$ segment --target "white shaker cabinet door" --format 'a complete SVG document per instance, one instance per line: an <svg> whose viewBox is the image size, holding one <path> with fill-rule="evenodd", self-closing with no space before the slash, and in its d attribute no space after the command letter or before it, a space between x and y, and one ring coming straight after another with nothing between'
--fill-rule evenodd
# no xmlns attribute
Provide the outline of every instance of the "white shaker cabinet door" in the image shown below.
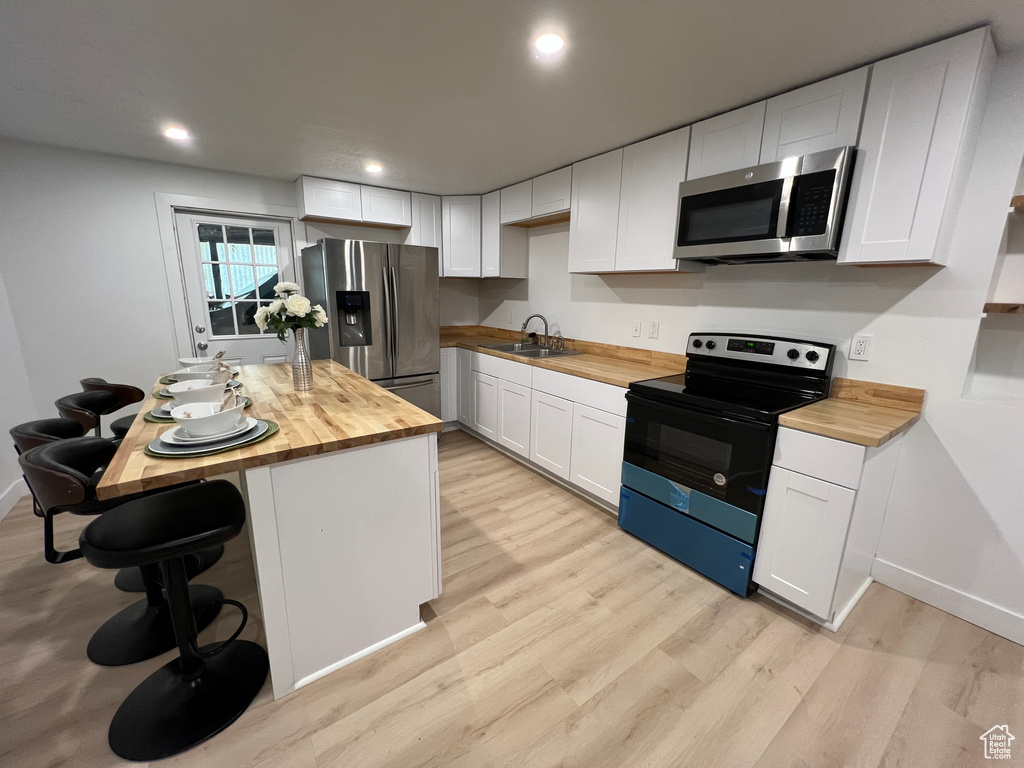
<svg viewBox="0 0 1024 768"><path fill-rule="evenodd" d="M766 103L762 101L695 124L691 127L691 141L688 163L687 180L740 169L758 164L759 160Z"/></svg>
<svg viewBox="0 0 1024 768"><path fill-rule="evenodd" d="M493 440L497 440L498 390L498 381L495 377L477 372L473 372L473 428L482 435Z"/></svg>
<svg viewBox="0 0 1024 768"><path fill-rule="evenodd" d="M617 507L619 496L626 418L576 403L574 407L570 481L595 496Z"/></svg>
<svg viewBox="0 0 1024 768"><path fill-rule="evenodd" d="M571 213L569 234L568 269L569 273L594 273L614 271L619 200L621 180L623 149L618 149L572 165Z"/></svg>
<svg viewBox="0 0 1024 768"><path fill-rule="evenodd" d="M980 29L873 64L839 259L839 263L945 263L958 202L974 147L969 146L977 131L996 54L988 30Z"/></svg>
<svg viewBox="0 0 1024 768"><path fill-rule="evenodd" d="M572 166L569 166L543 175L533 179L532 188L532 217L539 217L570 210L571 198Z"/></svg>
<svg viewBox="0 0 1024 768"><path fill-rule="evenodd" d="M497 442L524 457L529 458L530 452L531 395L531 388L498 378Z"/></svg>
<svg viewBox="0 0 1024 768"><path fill-rule="evenodd" d="M532 212L533 180L527 180L500 190L500 223L504 224L521 221L531 218Z"/></svg>
<svg viewBox="0 0 1024 768"><path fill-rule="evenodd" d="M572 447L573 402L535 390L532 393L530 440L530 460L564 480L569 478Z"/></svg>
<svg viewBox="0 0 1024 768"><path fill-rule="evenodd" d="M301 176L296 183L299 201L299 218L362 222L362 209L360 185L352 183L306 176Z"/></svg>
<svg viewBox="0 0 1024 768"><path fill-rule="evenodd" d="M445 277L481 277L481 196L444 196L442 200L442 248Z"/></svg>
<svg viewBox="0 0 1024 768"><path fill-rule="evenodd" d="M614 271L675 271L676 263L673 254L676 232L679 183L685 180L691 128L685 127L624 148ZM695 264L690 269L704 272L704 265Z"/></svg>
<svg viewBox="0 0 1024 768"><path fill-rule="evenodd" d="M832 603L855 498L856 491L774 466L771 470L752 580L761 586L812 614L828 621L832 620Z"/></svg>
<svg viewBox="0 0 1024 768"><path fill-rule="evenodd" d="M858 69L772 98L767 101L759 163L768 163L794 156L857 144L870 66Z"/></svg>
<svg viewBox="0 0 1024 768"><path fill-rule="evenodd" d="M464 349L457 349L458 399L457 420L468 427L473 427L473 404L474 392L472 362L472 352Z"/></svg>
<svg viewBox="0 0 1024 768"><path fill-rule="evenodd" d="M401 227L412 227L411 196L409 192L361 185L360 189L362 217L364 222Z"/></svg>
<svg viewBox="0 0 1024 768"><path fill-rule="evenodd" d="M415 245L442 249L442 234L441 197L419 193L411 193L412 221L410 232L406 242L410 245ZM438 260L439 276L443 276L443 253Z"/></svg>
<svg viewBox="0 0 1024 768"><path fill-rule="evenodd" d="M458 420L458 379L457 348L442 348L440 352L441 416L442 421L450 422Z"/></svg>
<svg viewBox="0 0 1024 768"><path fill-rule="evenodd" d="M481 277L500 277L501 259L501 242L502 226L500 214L500 191L495 191L481 196Z"/></svg>

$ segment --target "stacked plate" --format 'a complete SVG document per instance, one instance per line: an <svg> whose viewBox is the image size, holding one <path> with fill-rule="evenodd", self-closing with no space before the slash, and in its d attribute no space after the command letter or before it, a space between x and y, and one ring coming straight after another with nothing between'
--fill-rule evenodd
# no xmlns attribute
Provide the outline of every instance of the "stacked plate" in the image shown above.
<svg viewBox="0 0 1024 768"><path fill-rule="evenodd" d="M231 376L237 376L240 372L240 368L237 366L231 366ZM175 373L168 374L165 378L173 382L180 380L175 374ZM201 371L197 371L193 373L192 378L197 378L195 374L204 373ZM204 378L201 376L197 376L200 378ZM187 370L186 368L181 370Z"/></svg>
<svg viewBox="0 0 1024 768"><path fill-rule="evenodd" d="M149 444L148 448L153 454L172 456L179 456L195 454L202 454L212 451L217 451L243 444L255 439L266 433L270 425L265 421L247 417L241 423L224 433L200 438L190 436L179 426L169 429Z"/></svg>
<svg viewBox="0 0 1024 768"><path fill-rule="evenodd" d="M154 418L172 420L171 410L181 403L172 400L158 405L151 410L151 414ZM247 397L243 397L243 405L247 408L252 405L252 400Z"/></svg>
<svg viewBox="0 0 1024 768"><path fill-rule="evenodd" d="M227 389L228 388L235 389L242 386L242 383L236 379L232 379L225 385ZM166 387L160 391L158 395L164 398L172 398L173 396Z"/></svg>

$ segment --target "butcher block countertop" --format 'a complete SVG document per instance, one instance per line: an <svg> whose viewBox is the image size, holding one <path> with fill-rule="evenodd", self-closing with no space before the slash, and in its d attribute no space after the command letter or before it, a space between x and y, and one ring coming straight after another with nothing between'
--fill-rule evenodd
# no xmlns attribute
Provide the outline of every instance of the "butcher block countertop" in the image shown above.
<svg viewBox="0 0 1024 768"><path fill-rule="evenodd" d="M582 354L551 359L537 360L488 349L484 345L520 340L520 333L502 329L477 326L457 326L441 328L441 346L462 348L542 368L627 388L631 382L674 375L686 372L686 357L682 355L570 339L566 339L566 349L578 349Z"/></svg>
<svg viewBox="0 0 1024 768"><path fill-rule="evenodd" d="M921 417L925 390L840 378L833 379L832 397L784 414L778 419L781 426L870 447L879 447L908 429Z"/></svg>
<svg viewBox="0 0 1024 768"><path fill-rule="evenodd" d="M105 499L260 466L401 438L442 431L443 422L341 365L329 360L313 360L314 390L307 392L294 392L290 363L243 366L238 377L244 386L239 391L253 400L253 405L245 410L245 415L275 421L281 427L278 433L264 441L233 451L197 458L159 458L147 456L142 450L160 434L174 427L173 423L153 423L145 421L141 416L167 400L148 397L97 488L98 498Z"/></svg>

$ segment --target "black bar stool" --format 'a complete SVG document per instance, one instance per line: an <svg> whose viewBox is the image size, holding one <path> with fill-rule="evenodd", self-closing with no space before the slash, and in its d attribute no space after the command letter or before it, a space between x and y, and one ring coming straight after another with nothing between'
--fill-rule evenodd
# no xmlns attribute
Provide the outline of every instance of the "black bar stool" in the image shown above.
<svg viewBox="0 0 1024 768"><path fill-rule="evenodd" d="M57 418L39 420L19 425L9 430L19 455L37 446L59 440L83 436L86 429L81 422L69 419ZM47 562L58 564L80 558L82 553L77 549L64 552L56 550L54 542L54 515L59 512L46 513L39 504L31 485L26 478L33 501L33 512L44 520L44 556ZM223 554L223 546L219 545L198 552L189 557L186 564L190 579L203 572L216 563ZM58 511L79 514L96 514L123 502L122 498L110 500L105 506L95 499L95 488L105 467L101 467L93 474L87 509L80 510L65 508ZM125 592L146 592L139 568L121 569L115 576L115 586Z"/></svg>
<svg viewBox="0 0 1024 768"><path fill-rule="evenodd" d="M247 611L242 603L222 598L218 601L240 608L243 620L230 638L221 644L198 646L196 625L189 604L189 590L183 557L196 549L227 541L240 533L246 517L242 496L230 482L219 480L174 489L123 504L90 524L80 536L80 547L89 563L101 568L119 568L135 565L145 568L160 567L165 585L179 656L150 675L124 700L111 721L108 738L112 751L124 758L136 761L158 760L188 750L224 730L246 710L265 682L270 667L266 651L256 643L237 639L247 621Z"/></svg>
<svg viewBox="0 0 1024 768"><path fill-rule="evenodd" d="M19 456L21 468L45 515L49 518L64 512L79 514L107 514L127 502L146 499L154 493L140 494L101 501L95 497L96 472L108 464L117 448L109 439L94 437L80 437L61 440L37 446ZM151 564L138 568L147 598L127 607L109 619L94 633L87 646L87 656L95 663L106 666L131 664L160 655L176 646L169 605L162 593L163 581L159 568ZM220 608L221 592L212 586L191 586L192 603L198 625L205 627L215 618ZM83 556L81 546L64 560ZM198 487L204 484L197 483L185 487Z"/></svg>
<svg viewBox="0 0 1024 768"><path fill-rule="evenodd" d="M129 385L110 383L101 378L95 377L81 379L80 384L85 392L104 392L114 395L117 399L116 404L106 410L98 412L99 415L107 415L134 403L141 402L145 397L145 393L139 388ZM114 420L110 425L111 432L115 438L122 438L127 434L135 419L134 414Z"/></svg>

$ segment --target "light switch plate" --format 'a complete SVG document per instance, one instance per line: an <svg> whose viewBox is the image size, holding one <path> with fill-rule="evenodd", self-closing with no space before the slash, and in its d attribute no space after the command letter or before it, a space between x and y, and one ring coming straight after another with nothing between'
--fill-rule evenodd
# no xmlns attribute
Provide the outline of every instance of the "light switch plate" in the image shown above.
<svg viewBox="0 0 1024 768"><path fill-rule="evenodd" d="M861 335L855 335L852 340L849 357L850 360L868 361L870 358L873 336L863 334Z"/></svg>
<svg viewBox="0 0 1024 768"><path fill-rule="evenodd" d="M648 339L657 339L659 331L659 321L651 321L649 325Z"/></svg>
<svg viewBox="0 0 1024 768"><path fill-rule="evenodd" d="M513 325L514 325L515 322L514 317L514 310L510 309L508 313L508 324Z"/></svg>
<svg viewBox="0 0 1024 768"><path fill-rule="evenodd" d="M635 339L641 337L642 333L642 321L634 321L632 328L632 335Z"/></svg>

